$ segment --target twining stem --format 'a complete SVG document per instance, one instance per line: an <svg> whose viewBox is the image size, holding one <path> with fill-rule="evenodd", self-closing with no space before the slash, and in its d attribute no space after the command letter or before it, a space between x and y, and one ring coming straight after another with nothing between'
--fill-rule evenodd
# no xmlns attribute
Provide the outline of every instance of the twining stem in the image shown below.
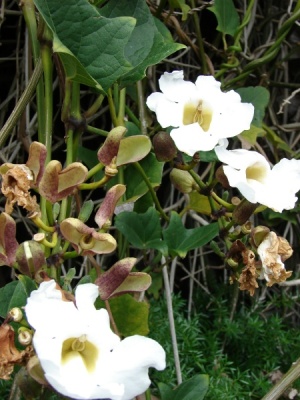
<svg viewBox="0 0 300 400"><path fill-rule="evenodd" d="M27 86L21 96L14 109L5 123L0 132L0 149L3 146L7 138L17 123L18 120L23 113L26 107L30 100L33 95L37 85L42 75L43 70L42 63L41 59L39 59Z"/></svg>
<svg viewBox="0 0 300 400"><path fill-rule="evenodd" d="M201 32L200 23L198 16L196 12L193 12L194 26L196 34L197 42L199 50L199 54L201 62L202 70L202 74L205 75L208 73L207 62L203 44L203 40ZM195 1L196 0L191 0L191 6L194 10L196 8Z"/></svg>
<svg viewBox="0 0 300 400"><path fill-rule="evenodd" d="M52 146L53 117L53 65L52 61L51 38L51 34L49 29L46 24L44 24L43 35L42 33L41 56L43 65L44 75L44 88L45 92L44 105L44 113L45 123L43 127L39 127L39 141L46 145L47 153L46 164L51 160Z"/></svg>
<svg viewBox="0 0 300 400"><path fill-rule="evenodd" d="M143 81L139 80L136 85L137 85L138 104L139 112L139 116L141 131L142 134L147 135L147 123L145 105L144 95L143 91L142 82Z"/></svg>
<svg viewBox="0 0 300 400"><path fill-rule="evenodd" d="M273 388L261 399L263 400L275 400L279 398L286 390L300 375L300 357L291 367L289 370Z"/></svg>
<svg viewBox="0 0 300 400"><path fill-rule="evenodd" d="M212 190L211 195L215 201L226 208L227 210L232 211L233 211L235 207L234 206L234 205L227 202L221 198L214 192Z"/></svg>
<svg viewBox="0 0 300 400"><path fill-rule="evenodd" d="M193 169L189 169L188 171L193 178L200 188L201 189L205 189L206 187L205 183L201 180L199 176Z"/></svg>
<svg viewBox="0 0 300 400"><path fill-rule="evenodd" d="M125 118L125 112L126 94L126 88L122 88L119 93L118 113L117 118L117 126L123 126L125 125L124 120L125 122L124 116Z"/></svg>
<svg viewBox="0 0 300 400"><path fill-rule="evenodd" d="M33 0L22 0L20 3L28 31L29 36L32 49L34 66L36 67L38 62L40 58L40 44L38 40L38 30L37 25L35 4L34 4ZM36 100L37 110L38 132L45 126L44 114L44 87L43 76L42 75L36 87Z"/></svg>
<svg viewBox="0 0 300 400"><path fill-rule="evenodd" d="M113 99L112 93L111 89L108 89L107 97L108 99L109 108L112 121L114 126L118 126L118 121L115 106Z"/></svg>
<svg viewBox="0 0 300 400"><path fill-rule="evenodd" d="M167 221L169 221L169 217L167 216L162 208L155 192L149 179L144 170L138 162L132 163L142 176L148 188L156 208L164 219Z"/></svg>
<svg viewBox="0 0 300 400"><path fill-rule="evenodd" d="M84 116L86 119L94 115L98 110L101 106L104 99L104 97L101 93L101 95L99 95L95 101L91 106L85 113L84 111Z"/></svg>
<svg viewBox="0 0 300 400"><path fill-rule="evenodd" d="M110 321L113 328L115 335L116 333L119 337L121 336L115 323L111 310L110 305L108 300L105 300L105 305L110 318Z"/></svg>

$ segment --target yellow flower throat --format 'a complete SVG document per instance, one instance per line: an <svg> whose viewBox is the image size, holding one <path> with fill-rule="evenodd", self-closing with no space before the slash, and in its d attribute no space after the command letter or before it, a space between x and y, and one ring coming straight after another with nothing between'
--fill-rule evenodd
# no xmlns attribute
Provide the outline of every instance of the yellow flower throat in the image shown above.
<svg viewBox="0 0 300 400"><path fill-rule="evenodd" d="M82 335L77 338L69 338L64 341L62 346L61 359L63 365L67 363L76 357L80 357L82 360L87 370L91 373L95 368L99 352L96 346L87 340L86 339L86 335Z"/></svg>
<svg viewBox="0 0 300 400"><path fill-rule="evenodd" d="M212 119L213 113L212 115L212 110L206 107L203 107L203 103L201 100L195 108L195 104L191 103L187 103L184 108L183 117L183 125L189 125L194 123L198 123L205 132L209 130Z"/></svg>

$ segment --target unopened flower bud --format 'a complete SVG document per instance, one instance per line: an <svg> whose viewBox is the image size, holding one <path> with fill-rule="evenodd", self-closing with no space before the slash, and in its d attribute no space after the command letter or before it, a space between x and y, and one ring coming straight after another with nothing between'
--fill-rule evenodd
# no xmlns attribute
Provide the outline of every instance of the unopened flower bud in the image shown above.
<svg viewBox="0 0 300 400"><path fill-rule="evenodd" d="M240 225L241 225L245 224L253 213L257 206L257 204L255 203L251 203L245 199L239 203L236 207L233 212L233 218L234 222Z"/></svg>
<svg viewBox="0 0 300 400"><path fill-rule="evenodd" d="M154 136L153 141L154 152L158 161L162 161L164 162L169 161L175 158L177 154L177 149L175 144L173 140L169 134L163 131L159 132Z"/></svg>
<svg viewBox="0 0 300 400"><path fill-rule="evenodd" d="M21 244L18 248L16 254L16 259L18 266L17 265L18 270L29 277L33 277L36 272L43 266L47 263L46 262L44 251L41 245L37 241L29 240L31 241L26 241Z"/></svg>
<svg viewBox="0 0 300 400"><path fill-rule="evenodd" d="M24 346L28 346L32 341L32 333L28 329L24 329L20 328L18 334L18 340L20 344Z"/></svg>
<svg viewBox="0 0 300 400"><path fill-rule="evenodd" d="M229 189L230 187L227 177L224 172L223 167L224 166L221 166L216 170L215 175L216 179L219 181L224 188Z"/></svg>
<svg viewBox="0 0 300 400"><path fill-rule="evenodd" d="M171 182L172 182L176 189L182 193L189 193L196 189L199 189L198 185L195 182L191 175L186 171L174 168L171 172L170 175Z"/></svg>
<svg viewBox="0 0 300 400"><path fill-rule="evenodd" d="M9 312L9 314L13 320L13 321L18 322L19 322L23 319L23 315L22 311L19 307L16 307L12 308Z"/></svg>

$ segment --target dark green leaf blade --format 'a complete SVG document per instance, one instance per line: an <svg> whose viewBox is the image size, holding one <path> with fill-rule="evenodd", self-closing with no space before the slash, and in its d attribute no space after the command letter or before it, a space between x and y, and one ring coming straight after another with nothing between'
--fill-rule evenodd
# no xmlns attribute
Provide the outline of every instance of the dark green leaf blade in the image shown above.
<svg viewBox="0 0 300 400"><path fill-rule="evenodd" d="M60 52L64 54L62 61L68 63L68 69L71 69L72 60L72 56L76 58L79 64L74 67L74 71L76 79L90 84L94 79L99 86L106 90L122 75L132 68L130 64L126 59L124 55L124 49L132 33L136 20L131 17L122 17L110 19L100 15L95 7L85 0L65 0L62 2L59 0L35 0L35 4L49 27L66 49L61 48Z"/></svg>
<svg viewBox="0 0 300 400"><path fill-rule="evenodd" d="M214 6L207 8L215 14L218 22L217 30L225 34L229 34L233 37L239 25L239 17L236 9L234 5L233 0L214 0Z"/></svg>
<svg viewBox="0 0 300 400"><path fill-rule="evenodd" d="M190 229L186 229L183 225L181 220L179 216L176 212L171 212L171 219L169 225L166 230L163 231L163 237L165 241L168 246L170 252L183 258L185 257L188 251L204 245L210 241L217 236L219 230L218 223L211 223L208 225L196 228Z"/></svg>
<svg viewBox="0 0 300 400"><path fill-rule="evenodd" d="M5 318L8 312L14 307L22 307L26 305L27 299L32 291L36 289L36 284L28 277L24 275L19 275L19 280L11 282L2 288L0 290L0 317Z"/></svg>
<svg viewBox="0 0 300 400"><path fill-rule="evenodd" d="M140 249L148 249L150 248L157 249L165 254L166 250L166 246L161 237L161 231L160 220L157 211L151 207L143 214L139 214L135 212L123 212L117 215L115 222L116 227L126 238L132 245Z"/></svg>
<svg viewBox="0 0 300 400"><path fill-rule="evenodd" d="M122 16L129 16L134 17L137 21L136 25L125 49L125 56L133 67L130 71L124 74L121 78L121 83L124 84L132 83L143 78L147 67L158 63L162 60L185 46L174 42L170 33L163 23L153 17L147 5L145 0L134 0L128 1L110 0L107 5L100 9L101 15L111 18Z"/></svg>
<svg viewBox="0 0 300 400"><path fill-rule="evenodd" d="M260 86L253 87L239 88L235 91L240 95L243 102L252 103L255 108L254 115L252 122L252 124L258 127L261 127L265 113L265 110L269 102L270 96L269 92L265 87Z"/></svg>

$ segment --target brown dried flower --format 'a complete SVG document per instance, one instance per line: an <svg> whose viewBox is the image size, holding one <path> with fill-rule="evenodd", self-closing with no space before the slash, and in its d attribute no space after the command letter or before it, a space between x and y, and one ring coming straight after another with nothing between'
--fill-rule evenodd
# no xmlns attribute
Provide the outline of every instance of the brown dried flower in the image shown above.
<svg viewBox="0 0 300 400"><path fill-rule="evenodd" d="M27 346L26 350L20 351L15 347L14 340L15 333L12 327L6 323L3 323L0 327L0 378L6 380L10 379L10 376L13 371L15 364L21 365L26 363L26 362L33 353L32 346Z"/></svg>
<svg viewBox="0 0 300 400"><path fill-rule="evenodd" d="M255 256L253 251L247 249L245 250L244 250L242 254L243 258L243 262L246 266L242 271L238 281L240 284L240 290L247 290L252 297L255 293L255 289L258 288L257 278L259 274L256 268Z"/></svg>
<svg viewBox="0 0 300 400"><path fill-rule="evenodd" d="M281 237L278 237L275 232L271 231L264 239L258 247L257 251L261 260L262 266L262 272L264 277L267 281L267 286L271 286L275 283L283 282L292 275L292 271L286 271L285 266L283 262L291 256L293 251L287 240Z"/></svg>

